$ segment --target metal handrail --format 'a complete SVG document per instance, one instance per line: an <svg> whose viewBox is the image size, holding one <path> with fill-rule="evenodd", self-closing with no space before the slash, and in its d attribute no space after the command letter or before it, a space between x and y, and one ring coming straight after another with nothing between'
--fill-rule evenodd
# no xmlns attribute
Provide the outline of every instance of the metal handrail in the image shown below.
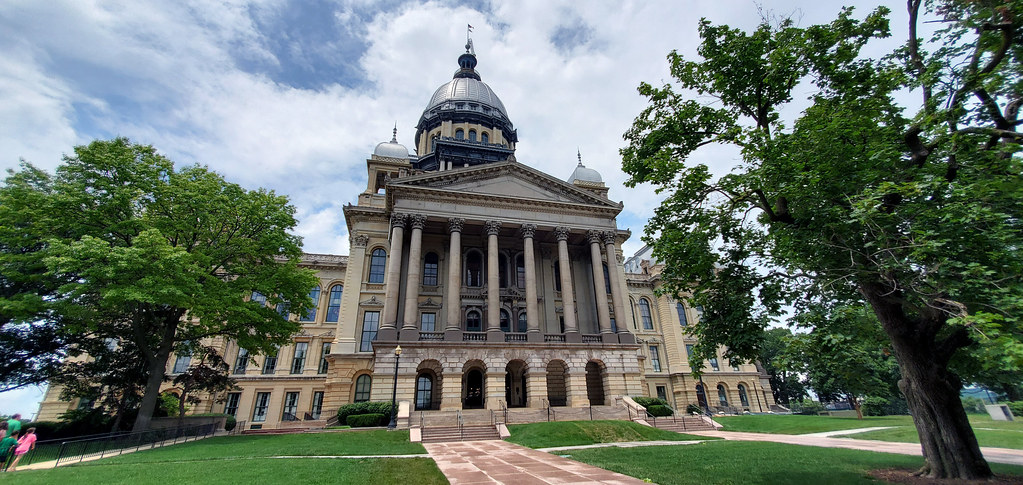
<svg viewBox="0 0 1023 485"><path fill-rule="evenodd" d="M62 441L55 459L55 466L59 466L62 461L67 462L77 457L79 462L83 461L85 457L97 455L101 458L109 452L116 450L120 452L134 448L136 452L144 445L150 445L155 448L158 443L172 440L170 444L177 444L179 437L187 441L189 437L207 437L215 434L218 428L218 423L207 423L188 427L159 429L137 432L113 434L114 435ZM236 425L236 430L240 428Z"/></svg>

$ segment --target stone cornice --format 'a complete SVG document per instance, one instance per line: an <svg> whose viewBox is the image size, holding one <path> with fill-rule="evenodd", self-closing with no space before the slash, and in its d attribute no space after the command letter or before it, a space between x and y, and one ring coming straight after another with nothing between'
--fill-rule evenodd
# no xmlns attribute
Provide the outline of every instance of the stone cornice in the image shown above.
<svg viewBox="0 0 1023 485"><path fill-rule="evenodd" d="M554 212L567 215L599 215L611 218L616 217L622 210L622 206L605 206L537 199L533 199L487 194L478 194L434 188L402 186L392 188L388 194L388 207L393 208L395 198L435 202L452 202L499 209L509 208L538 213Z"/></svg>

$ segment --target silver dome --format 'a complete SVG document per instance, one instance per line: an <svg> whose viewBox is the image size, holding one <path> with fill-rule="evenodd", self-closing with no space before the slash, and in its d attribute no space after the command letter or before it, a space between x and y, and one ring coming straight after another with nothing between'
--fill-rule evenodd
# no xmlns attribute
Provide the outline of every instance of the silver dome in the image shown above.
<svg viewBox="0 0 1023 485"><path fill-rule="evenodd" d="M428 113L435 108L442 107L450 102L458 102L477 103L497 111L501 117L508 119L508 114L502 102L488 85L481 81L468 77L458 77L441 86L436 90L424 112ZM456 107L451 105L451 109Z"/></svg>
<svg viewBox="0 0 1023 485"><path fill-rule="evenodd" d="M569 183L573 183L577 181L593 183L603 183L602 178L599 172L593 169L585 167L580 161L572 174L568 180Z"/></svg>
<svg viewBox="0 0 1023 485"><path fill-rule="evenodd" d="M409 158L409 151L405 146L398 143L396 139L396 126L393 132L392 139L388 142L383 142L378 144L373 153L373 155L392 158L407 159Z"/></svg>

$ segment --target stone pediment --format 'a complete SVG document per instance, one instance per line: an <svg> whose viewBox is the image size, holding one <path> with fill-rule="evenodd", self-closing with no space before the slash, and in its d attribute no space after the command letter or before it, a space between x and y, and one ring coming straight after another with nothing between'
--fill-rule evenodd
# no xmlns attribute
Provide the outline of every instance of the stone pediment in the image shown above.
<svg viewBox="0 0 1023 485"><path fill-rule="evenodd" d="M420 174L413 176L392 180L388 185L388 194L406 191L423 191L432 192L440 196L444 194L456 194L482 196L520 200L534 200L538 202L553 203L595 205L610 208L620 208L619 204L576 187L533 168L514 162L501 162L472 167Z"/></svg>

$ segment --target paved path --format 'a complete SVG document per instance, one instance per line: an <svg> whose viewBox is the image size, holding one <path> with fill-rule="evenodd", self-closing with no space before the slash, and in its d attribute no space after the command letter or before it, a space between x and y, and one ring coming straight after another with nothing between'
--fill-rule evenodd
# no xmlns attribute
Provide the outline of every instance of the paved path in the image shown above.
<svg viewBox="0 0 1023 485"><path fill-rule="evenodd" d="M871 427L851 429L832 431L813 433L802 434L799 436L818 437L830 437L847 435L894 428L894 426L886 426L882 427Z"/></svg>
<svg viewBox="0 0 1023 485"><path fill-rule="evenodd" d="M543 452L502 441L469 441L463 442L424 444L430 456L452 485L479 484L512 484L516 485L590 483L619 484L644 484L641 480Z"/></svg>
<svg viewBox="0 0 1023 485"><path fill-rule="evenodd" d="M739 432L717 431L694 431L687 434L727 439L725 440L764 441L800 445L863 450L918 456L922 456L922 451L920 445L916 443L906 443L840 438L835 438L807 435L791 435ZM988 447L980 447L984 457L990 462L1023 466L1023 450Z"/></svg>

